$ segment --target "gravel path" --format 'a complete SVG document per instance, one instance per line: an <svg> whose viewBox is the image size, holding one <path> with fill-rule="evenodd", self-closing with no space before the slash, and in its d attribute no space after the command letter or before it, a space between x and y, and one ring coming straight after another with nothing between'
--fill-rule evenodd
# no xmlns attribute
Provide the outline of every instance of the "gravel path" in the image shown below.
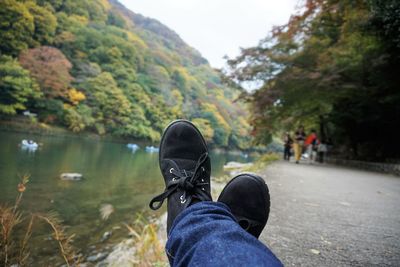
<svg viewBox="0 0 400 267"><path fill-rule="evenodd" d="M271 211L268 223L260 239L270 247L286 266L400 266L400 178L388 175L377 173L326 165L297 164L285 162L277 162L268 166L262 173L270 189L271 197Z"/></svg>

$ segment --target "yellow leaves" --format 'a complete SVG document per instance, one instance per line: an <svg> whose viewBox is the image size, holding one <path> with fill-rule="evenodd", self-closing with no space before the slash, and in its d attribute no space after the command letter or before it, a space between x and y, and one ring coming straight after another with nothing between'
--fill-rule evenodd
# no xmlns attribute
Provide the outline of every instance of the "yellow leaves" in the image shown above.
<svg viewBox="0 0 400 267"><path fill-rule="evenodd" d="M87 54L81 51L75 51L75 57L79 59L85 59L87 58Z"/></svg>
<svg viewBox="0 0 400 267"><path fill-rule="evenodd" d="M172 89L172 95L177 102L178 103L182 104L183 100L184 99L182 95L178 89L174 89L173 91Z"/></svg>
<svg viewBox="0 0 400 267"><path fill-rule="evenodd" d="M192 119L193 124L197 126L199 129L207 142L211 142L213 138L214 134L214 130L211 125L211 124L207 119L199 118L194 118L196 119Z"/></svg>
<svg viewBox="0 0 400 267"><path fill-rule="evenodd" d="M83 16L73 14L68 17L70 21L79 25L84 26L88 24L88 18L87 18Z"/></svg>
<svg viewBox="0 0 400 267"><path fill-rule="evenodd" d="M117 47L113 46L112 48L108 49L108 51L107 51L110 56L114 58L120 58L124 55L122 53Z"/></svg>
<svg viewBox="0 0 400 267"><path fill-rule="evenodd" d="M139 46L143 49L147 49L148 47L146 43L136 34L132 32L128 31L124 31L124 32L127 36L128 41L138 45Z"/></svg>
<svg viewBox="0 0 400 267"><path fill-rule="evenodd" d="M223 128L228 132L230 132L231 129L229 125L224 118L220 113L218 109L214 104L208 103L202 103L201 106L204 112L208 112L212 114L215 119L217 124Z"/></svg>
<svg viewBox="0 0 400 267"><path fill-rule="evenodd" d="M111 9L111 7L110 3L106 0L98 0L98 2L102 7L105 11L107 11Z"/></svg>
<svg viewBox="0 0 400 267"><path fill-rule="evenodd" d="M173 102L172 113L177 117L181 117L182 111L182 104L184 99L182 95L178 89L173 89L171 92L171 94L173 98Z"/></svg>
<svg viewBox="0 0 400 267"><path fill-rule="evenodd" d="M188 71L185 67L177 67L176 66L175 71L177 71L181 77L185 82L194 81L195 79Z"/></svg>
<svg viewBox="0 0 400 267"><path fill-rule="evenodd" d="M77 105L80 104L78 103L86 99L86 97L84 93L75 89L76 88L71 88L68 92L68 98L72 104Z"/></svg>
<svg viewBox="0 0 400 267"><path fill-rule="evenodd" d="M217 99L222 100L226 100L225 98L223 89L218 88L214 88L213 91L214 91L214 95L215 95Z"/></svg>
<svg viewBox="0 0 400 267"><path fill-rule="evenodd" d="M59 45L65 43L71 43L75 41L76 39L75 35L72 33L68 31L63 31L55 37L54 42L54 43Z"/></svg>
<svg viewBox="0 0 400 267"><path fill-rule="evenodd" d="M251 127L248 122L244 117L240 117L239 115L235 121L236 129L235 129L238 136L248 136L251 130ZM238 126L240 127L237 127Z"/></svg>

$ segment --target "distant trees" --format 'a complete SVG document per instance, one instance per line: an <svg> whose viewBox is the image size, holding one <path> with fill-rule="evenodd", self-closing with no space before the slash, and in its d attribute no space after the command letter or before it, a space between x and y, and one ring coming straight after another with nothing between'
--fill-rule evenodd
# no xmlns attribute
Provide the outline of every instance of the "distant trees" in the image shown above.
<svg viewBox="0 0 400 267"><path fill-rule="evenodd" d="M399 66L399 51L397 47L399 38L398 18L400 7L399 1L386 1L376 0L372 1L306 0L303 8L296 15L292 16L288 24L274 29L268 37L261 41L259 46L243 50L240 56L228 61L231 67L230 78L237 83L248 82L258 82L264 85L250 96L252 107L252 123L255 129L254 133L259 141L268 141L272 134L297 127L300 123L319 129L323 138L332 138L336 145L354 157L369 159L396 157L400 156L393 145L400 134L397 126L400 113L399 75L395 74Z"/></svg>

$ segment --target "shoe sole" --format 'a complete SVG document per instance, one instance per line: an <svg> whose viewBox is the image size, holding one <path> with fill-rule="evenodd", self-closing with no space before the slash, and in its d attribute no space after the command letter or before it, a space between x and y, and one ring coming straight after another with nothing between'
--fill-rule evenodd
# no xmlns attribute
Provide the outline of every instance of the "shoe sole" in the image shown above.
<svg viewBox="0 0 400 267"><path fill-rule="evenodd" d="M161 167L161 161L162 149L161 144L163 143L167 130L175 124L181 122L187 123L193 127L199 135L201 138L203 144L208 152L208 148L203 136L197 127L191 122L187 120L183 119L178 119L169 123L164 130L160 141L159 150L159 167ZM162 171L161 168L160 170Z"/></svg>

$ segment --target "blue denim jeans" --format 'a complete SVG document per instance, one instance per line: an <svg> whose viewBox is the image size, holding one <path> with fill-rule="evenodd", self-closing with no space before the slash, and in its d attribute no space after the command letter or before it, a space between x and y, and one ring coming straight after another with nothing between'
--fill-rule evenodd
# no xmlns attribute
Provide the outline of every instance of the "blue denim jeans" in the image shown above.
<svg viewBox="0 0 400 267"><path fill-rule="evenodd" d="M230 210L225 204L216 202L207 201L194 204L190 206L177 216L170 231L166 246L166 250L171 266L241 266L283 266L279 260L264 244L241 228L236 221Z"/></svg>

